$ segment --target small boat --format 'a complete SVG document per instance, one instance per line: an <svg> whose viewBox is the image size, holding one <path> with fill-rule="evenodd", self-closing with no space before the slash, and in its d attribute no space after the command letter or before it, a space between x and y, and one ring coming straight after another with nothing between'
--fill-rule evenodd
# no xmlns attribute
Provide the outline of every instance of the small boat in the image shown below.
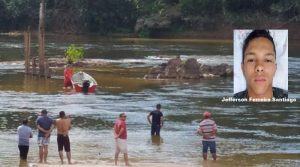
<svg viewBox="0 0 300 167"><path fill-rule="evenodd" d="M73 87L74 88L76 92L90 93L94 93L96 88L97 84L96 80L88 74L84 72L77 72L72 76L71 80Z"/></svg>

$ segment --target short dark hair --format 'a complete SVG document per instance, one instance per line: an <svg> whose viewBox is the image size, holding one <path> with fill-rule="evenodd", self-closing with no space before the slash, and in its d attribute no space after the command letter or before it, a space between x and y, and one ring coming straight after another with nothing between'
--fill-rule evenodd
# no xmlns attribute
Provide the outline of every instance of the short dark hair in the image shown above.
<svg viewBox="0 0 300 167"><path fill-rule="evenodd" d="M47 114L47 110L45 109L44 108L41 112L41 113L46 115Z"/></svg>
<svg viewBox="0 0 300 167"><path fill-rule="evenodd" d="M62 118L66 117L65 116L65 112L64 111L60 111L59 113L59 117Z"/></svg>
<svg viewBox="0 0 300 167"><path fill-rule="evenodd" d="M28 123L28 119L26 118L22 120L22 124L27 125Z"/></svg>
<svg viewBox="0 0 300 167"><path fill-rule="evenodd" d="M125 114L126 113L123 113L119 114L119 116L120 118L124 116Z"/></svg>
<svg viewBox="0 0 300 167"><path fill-rule="evenodd" d="M242 63L244 63L245 52L249 44L253 39L261 37L268 39L273 45L273 47L275 54L276 55L276 51L274 42L273 38L270 34L269 30L256 30L258 29L254 30L250 33L248 35L244 41L244 42L242 50ZM275 57L276 60L276 56Z"/></svg>
<svg viewBox="0 0 300 167"><path fill-rule="evenodd" d="M161 109L161 104L157 104L156 107L157 109Z"/></svg>

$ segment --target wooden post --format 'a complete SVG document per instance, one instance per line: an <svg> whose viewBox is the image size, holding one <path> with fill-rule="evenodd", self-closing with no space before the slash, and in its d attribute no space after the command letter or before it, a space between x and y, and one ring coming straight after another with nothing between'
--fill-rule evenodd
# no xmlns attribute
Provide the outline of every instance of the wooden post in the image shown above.
<svg viewBox="0 0 300 167"><path fill-rule="evenodd" d="M28 74L29 70L29 66L28 63L29 65L28 59L28 31L26 32L25 30L24 33L24 50L25 64L25 74Z"/></svg>
<svg viewBox="0 0 300 167"><path fill-rule="evenodd" d="M51 70L49 66L48 60L46 60L45 63L45 78L51 78Z"/></svg>
<svg viewBox="0 0 300 167"><path fill-rule="evenodd" d="M45 42L44 44L45 36L45 20L44 22L45 16L45 0L41 0L40 6L39 17L39 33L38 37L39 43L39 74L40 76L44 76L45 60Z"/></svg>
<svg viewBox="0 0 300 167"><path fill-rule="evenodd" d="M31 45L31 39L30 28L27 28L29 29L25 32L24 33L24 47L25 63L25 74L29 74L30 72L30 61L31 47L30 49Z"/></svg>
<svg viewBox="0 0 300 167"><path fill-rule="evenodd" d="M27 56L28 60L27 59L28 62L28 70L30 70L30 66L29 68L30 64L31 50L31 35L30 28L29 26L27 32L28 30L28 58Z"/></svg>
<svg viewBox="0 0 300 167"><path fill-rule="evenodd" d="M36 57L33 57L32 60L32 75L37 75L37 73L36 66L37 68L36 61Z"/></svg>

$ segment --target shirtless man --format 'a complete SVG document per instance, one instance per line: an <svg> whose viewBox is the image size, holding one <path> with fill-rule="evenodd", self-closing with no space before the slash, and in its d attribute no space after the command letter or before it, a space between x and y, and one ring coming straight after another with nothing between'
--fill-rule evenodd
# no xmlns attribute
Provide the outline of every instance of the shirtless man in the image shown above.
<svg viewBox="0 0 300 167"><path fill-rule="evenodd" d="M58 150L62 165L63 163L63 148L65 149L69 165L70 163L71 165L71 157L70 146L70 142L69 138L68 133L71 128L71 120L68 116L67 118L64 111L60 111L59 116L60 118L55 121L55 123L57 130L57 138Z"/></svg>

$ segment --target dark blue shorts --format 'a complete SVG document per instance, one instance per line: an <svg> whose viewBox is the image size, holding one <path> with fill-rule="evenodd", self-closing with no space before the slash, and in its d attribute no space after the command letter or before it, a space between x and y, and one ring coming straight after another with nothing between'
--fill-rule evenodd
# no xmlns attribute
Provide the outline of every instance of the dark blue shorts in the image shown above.
<svg viewBox="0 0 300 167"><path fill-rule="evenodd" d="M152 125L151 128L151 134L152 136L157 135L155 136L160 136L160 127L161 129L160 125Z"/></svg>
<svg viewBox="0 0 300 167"><path fill-rule="evenodd" d="M211 153L216 153L216 142L214 141L202 141L203 147L203 153L207 153L208 152L208 148L209 148Z"/></svg>

